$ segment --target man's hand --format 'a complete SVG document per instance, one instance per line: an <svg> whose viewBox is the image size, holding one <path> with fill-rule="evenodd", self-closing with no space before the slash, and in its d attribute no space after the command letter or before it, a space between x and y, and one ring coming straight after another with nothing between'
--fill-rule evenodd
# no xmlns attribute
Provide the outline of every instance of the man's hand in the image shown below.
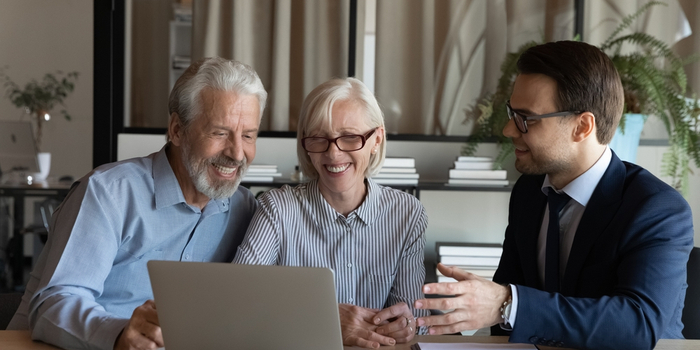
<svg viewBox="0 0 700 350"><path fill-rule="evenodd" d="M415 332L415 321L412 313L407 304L402 302L391 306L380 311L374 316L373 323L378 326L375 332L379 334L388 336L395 339L397 343L406 343L413 339ZM390 324L386 322L390 320Z"/></svg>
<svg viewBox="0 0 700 350"><path fill-rule="evenodd" d="M425 294L456 295L454 298L426 299L415 300L415 309L425 309L454 310L443 315L438 315L418 318L417 322L418 326L430 326L429 334L442 334L459 332L465 330L472 330L494 325L502 321L500 309L511 293L510 288L484 279L455 267L448 267L438 263L438 270L444 275L456 279L457 283L438 283L428 284L423 287Z"/></svg>
<svg viewBox="0 0 700 350"><path fill-rule="evenodd" d="M114 348L116 350L149 349L156 349L164 346L161 330L158 319L155 302L152 300L148 300L142 305L135 309L129 322L117 339Z"/></svg>
<svg viewBox="0 0 700 350"><path fill-rule="evenodd" d="M382 345L394 346L396 342L393 338L381 335L375 332L377 325L374 324L374 318L377 314L378 310L365 308L349 304L339 304L339 310L342 334L343 344L347 346L358 346L368 348L378 348Z"/></svg>

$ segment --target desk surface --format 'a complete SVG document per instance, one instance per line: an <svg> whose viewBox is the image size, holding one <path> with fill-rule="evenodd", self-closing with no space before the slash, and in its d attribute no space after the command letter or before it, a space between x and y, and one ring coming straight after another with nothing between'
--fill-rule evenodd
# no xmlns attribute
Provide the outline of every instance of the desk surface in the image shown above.
<svg viewBox="0 0 700 350"><path fill-rule="evenodd" d="M403 344L392 347L382 347L381 349L392 350L410 350L410 345L419 342L459 343L507 343L507 337L497 336L416 336L410 344ZM0 349L7 350L54 350L58 348L39 342L32 342L28 331L0 331ZM657 350L696 350L700 348L700 340L661 339L655 348ZM345 347L346 350L358 348L352 347ZM550 349L546 347L540 347L543 349Z"/></svg>

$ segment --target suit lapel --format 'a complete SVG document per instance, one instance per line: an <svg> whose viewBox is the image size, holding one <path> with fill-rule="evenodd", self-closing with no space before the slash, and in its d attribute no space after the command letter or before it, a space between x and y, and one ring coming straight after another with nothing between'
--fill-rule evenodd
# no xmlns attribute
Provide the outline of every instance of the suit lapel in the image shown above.
<svg viewBox="0 0 700 350"><path fill-rule="evenodd" d="M519 219L514 221L519 224L517 237L523 275L526 285L539 288L540 284L538 268L538 255L537 244L544 211L547 201L546 197L541 190L541 186L544 180L544 176L536 176L530 186L525 186L528 190L519 202Z"/></svg>
<svg viewBox="0 0 700 350"><path fill-rule="evenodd" d="M561 292L567 295L574 295L578 278L591 249L598 240L615 216L622 199L622 191L626 175L625 165L613 152L610 164L593 193L587 205L575 234L561 288Z"/></svg>

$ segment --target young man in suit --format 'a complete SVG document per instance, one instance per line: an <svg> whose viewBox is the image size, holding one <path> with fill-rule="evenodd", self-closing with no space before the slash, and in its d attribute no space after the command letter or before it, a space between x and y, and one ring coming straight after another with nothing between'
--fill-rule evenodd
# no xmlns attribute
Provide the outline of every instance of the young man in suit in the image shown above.
<svg viewBox="0 0 700 350"><path fill-rule="evenodd" d="M492 283L455 268L438 265L445 275L454 277L460 282L425 285L425 294L457 295L453 298L417 300L416 308L455 309L445 315L420 318L417 325L431 327L431 335L494 326L491 333L509 332L511 341L578 348L603 349L652 349L659 338L682 338L681 318L686 288L686 264L694 242L690 207L678 192L639 166L621 161L608 146L623 112L624 94L619 75L610 59L596 47L581 42L563 41L536 46L523 53L518 62L518 75L507 107L510 119L503 132L515 144L516 168L523 174L514 186L511 197L502 258Z"/></svg>

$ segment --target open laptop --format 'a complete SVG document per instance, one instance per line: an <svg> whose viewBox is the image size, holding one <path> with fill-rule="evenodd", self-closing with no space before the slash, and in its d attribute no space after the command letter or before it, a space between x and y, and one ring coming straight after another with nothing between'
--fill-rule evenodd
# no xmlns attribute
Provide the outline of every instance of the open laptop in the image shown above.
<svg viewBox="0 0 700 350"><path fill-rule="evenodd" d="M0 121L0 173L8 173L12 171L19 171L29 173L35 173L39 171L37 156L37 151L31 122L13 121Z"/></svg>
<svg viewBox="0 0 700 350"><path fill-rule="evenodd" d="M148 261L148 268L166 350L217 349L313 349L325 350L343 349L339 316L335 292L333 271L326 268L248 265L169 261Z"/></svg>

